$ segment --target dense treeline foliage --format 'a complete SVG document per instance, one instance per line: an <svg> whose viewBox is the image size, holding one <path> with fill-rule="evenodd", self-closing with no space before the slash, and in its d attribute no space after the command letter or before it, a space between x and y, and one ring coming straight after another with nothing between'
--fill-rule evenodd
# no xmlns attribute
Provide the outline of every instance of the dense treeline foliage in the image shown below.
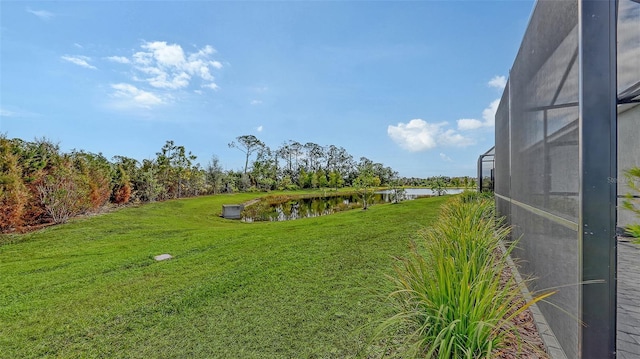
<svg viewBox="0 0 640 359"><path fill-rule="evenodd" d="M348 186L363 188L382 186L428 186L436 179L445 185L462 187L473 186L475 181L468 177L437 177L430 179L400 178L391 168L362 157L357 162L343 147L323 146L313 143L286 142L274 150L252 135L239 136L228 145L245 153L245 164L242 170L224 170L216 156L203 168L196 161L197 157L172 141L167 141L153 159L138 160L123 156L115 156L110 160L99 154L73 150L69 153L62 153L58 145L43 138L29 142L19 139L10 139L0 133L0 231L4 232L47 223L62 223L79 214L95 212L109 203L118 205L156 201L201 195L240 191L292 190L311 188L338 188Z"/></svg>

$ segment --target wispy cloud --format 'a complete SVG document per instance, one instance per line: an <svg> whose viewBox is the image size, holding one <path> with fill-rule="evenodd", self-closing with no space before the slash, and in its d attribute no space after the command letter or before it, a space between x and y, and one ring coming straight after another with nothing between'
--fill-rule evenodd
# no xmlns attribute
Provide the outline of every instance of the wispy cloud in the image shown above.
<svg viewBox="0 0 640 359"><path fill-rule="evenodd" d="M261 125L257 127L256 130L258 132L262 132L263 130L263 126Z"/></svg>
<svg viewBox="0 0 640 359"><path fill-rule="evenodd" d="M111 57L107 57L106 59L112 62L114 62L124 64L129 64L130 62L131 61L127 58L122 56L109 56Z"/></svg>
<svg viewBox="0 0 640 359"><path fill-rule="evenodd" d="M92 60L88 57L84 56L75 56L65 55L60 58L66 61L77 65L83 67L90 69L97 69L96 67L88 63L88 61Z"/></svg>
<svg viewBox="0 0 640 359"><path fill-rule="evenodd" d="M406 123L399 123L395 126L389 125L387 129L388 136L397 144L401 147L411 152L416 152L423 151L435 148L439 146L465 147L474 143L472 139L464 136L452 129L447 129L448 122L430 123L420 119L414 119Z"/></svg>
<svg viewBox="0 0 640 359"><path fill-rule="evenodd" d="M15 117L16 115L16 113L12 111L7 110L3 108L0 108L0 117Z"/></svg>
<svg viewBox="0 0 640 359"><path fill-rule="evenodd" d="M253 105L259 105L263 103L261 100L257 100L255 99L251 101L250 104Z"/></svg>
<svg viewBox="0 0 640 359"><path fill-rule="evenodd" d="M495 76L488 82L488 86L500 89L504 89L506 86L507 80L505 76Z"/></svg>
<svg viewBox="0 0 640 359"><path fill-rule="evenodd" d="M155 106L163 104L165 102L160 96L148 91L145 91L130 84L122 83L112 84L111 87L115 90L112 96L115 100L113 103L114 107L121 109L139 108L150 109Z"/></svg>
<svg viewBox="0 0 640 359"><path fill-rule="evenodd" d="M13 107L10 107L10 110L5 107L0 107L0 117L11 118L21 118L34 117L38 117L41 115L40 114Z"/></svg>
<svg viewBox="0 0 640 359"><path fill-rule="evenodd" d="M54 13L44 10L34 10L30 8L27 8L26 11L36 16L41 19L46 20L48 20L54 17L55 15Z"/></svg>
<svg viewBox="0 0 640 359"><path fill-rule="evenodd" d="M442 160L446 162L451 162L453 161L450 157L445 154L441 152L439 155Z"/></svg>
<svg viewBox="0 0 640 359"><path fill-rule="evenodd" d="M210 84L205 84L201 86L204 88L208 88L214 90L218 90L219 88L220 87L216 84L214 83L208 83Z"/></svg>

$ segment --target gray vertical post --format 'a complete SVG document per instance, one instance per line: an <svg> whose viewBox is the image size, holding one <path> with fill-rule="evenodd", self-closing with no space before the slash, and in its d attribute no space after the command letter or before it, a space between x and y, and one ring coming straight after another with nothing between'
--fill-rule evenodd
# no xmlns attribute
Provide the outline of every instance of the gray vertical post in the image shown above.
<svg viewBox="0 0 640 359"><path fill-rule="evenodd" d="M482 191L482 178L483 172L482 174L483 155L480 155L478 159L477 168L477 180L478 192L481 193Z"/></svg>
<svg viewBox="0 0 640 359"><path fill-rule="evenodd" d="M581 253L581 281L604 280L603 283L581 284L581 329L579 347L581 358L616 358L616 201L617 149L616 126L617 122L616 101L616 0L579 0L580 117L580 207L579 232L578 236Z"/></svg>

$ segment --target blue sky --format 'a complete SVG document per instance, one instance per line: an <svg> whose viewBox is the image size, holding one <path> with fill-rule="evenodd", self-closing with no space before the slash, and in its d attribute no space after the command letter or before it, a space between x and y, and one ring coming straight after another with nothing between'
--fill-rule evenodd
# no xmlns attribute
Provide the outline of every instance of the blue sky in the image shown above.
<svg viewBox="0 0 640 359"><path fill-rule="evenodd" d="M120 1L88 2L0 2L0 133L28 140L44 137L60 144L62 150L81 149L107 156L121 155L140 159L153 158L168 139L194 153L204 167L215 154L226 169L242 169L243 153L226 145L238 136L252 134L274 149L289 140L344 147L356 160L363 156L382 163L409 177L475 175L477 157L494 144L493 115L535 2L528 1L310 1L236 1L142 2Z"/></svg>

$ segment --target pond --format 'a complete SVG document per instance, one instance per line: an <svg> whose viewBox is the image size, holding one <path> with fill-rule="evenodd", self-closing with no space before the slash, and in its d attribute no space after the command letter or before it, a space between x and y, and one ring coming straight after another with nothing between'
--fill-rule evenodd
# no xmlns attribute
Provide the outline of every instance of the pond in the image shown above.
<svg viewBox="0 0 640 359"><path fill-rule="evenodd" d="M292 198L285 196L269 196L254 204L247 206L242 212L242 220L246 222L265 221L282 221L321 216L356 208L362 208L362 197L355 193L342 194L336 195L331 195L303 198ZM436 193L430 189L424 188L408 188L399 193L400 200L412 200L418 198L435 196ZM390 190L374 192L368 202L370 204L388 203L394 201L396 191ZM447 194L454 194L461 193L463 189L447 189Z"/></svg>
<svg viewBox="0 0 640 359"><path fill-rule="evenodd" d="M423 197L431 197L437 195L436 192L428 188L405 188L403 192L401 199L404 200L410 200ZM465 189L453 188L446 189L446 194L457 194L462 193ZM391 189L387 190L376 192L377 193L389 196L392 196L394 191ZM385 202L391 202L391 199L386 199Z"/></svg>

